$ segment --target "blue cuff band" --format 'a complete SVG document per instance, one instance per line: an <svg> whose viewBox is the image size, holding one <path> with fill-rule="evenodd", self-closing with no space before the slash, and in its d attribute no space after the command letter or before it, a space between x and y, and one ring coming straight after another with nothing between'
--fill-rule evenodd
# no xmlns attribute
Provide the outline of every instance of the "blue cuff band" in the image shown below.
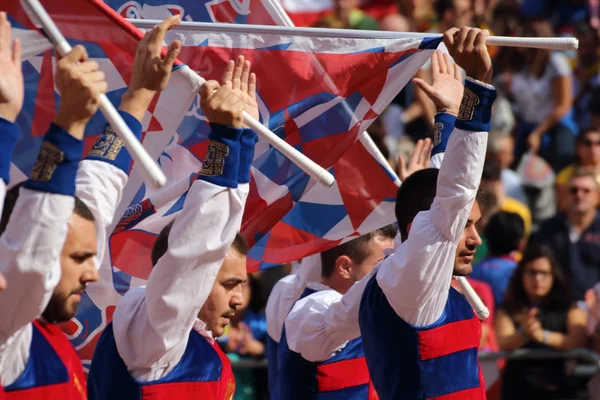
<svg viewBox="0 0 600 400"><path fill-rule="evenodd" d="M75 138L62 128L53 123L46 134L38 155L36 162L33 167L30 178L24 183L24 187L37 191L75 196L75 180L79 162L82 157L84 142Z"/></svg>
<svg viewBox="0 0 600 400"><path fill-rule="evenodd" d="M129 174L129 170L132 159L130 154L125 147L123 141L117 136L115 132L108 123L102 132L99 136L86 159L93 160L103 161L113 165ZM138 120L130 114L124 111L119 110L118 112L137 139L141 141L142 125Z"/></svg>
<svg viewBox="0 0 600 400"><path fill-rule="evenodd" d="M492 106L496 97L496 90L485 87L469 80L465 80L465 89L457 120L455 126L456 128L468 131L482 132L491 130L491 120Z"/></svg>
<svg viewBox="0 0 600 400"><path fill-rule="evenodd" d="M254 156L254 152L255 146L258 141L258 134L251 129L244 129L241 137L241 141L240 164L238 176L238 183L250 183L250 169Z"/></svg>
<svg viewBox="0 0 600 400"><path fill-rule="evenodd" d="M451 134L454 129L457 117L451 114L447 113L438 113L435 115L434 130L433 143L433 147L431 152L431 156L437 154L446 152L446 147Z"/></svg>
<svg viewBox="0 0 600 400"><path fill-rule="evenodd" d="M211 131L209 135L210 142L203 165L202 169L199 173L198 179L206 181L224 187L237 188L238 182L238 172L240 165L240 156L241 146L240 139L242 135L243 129L238 129L228 126L210 123Z"/></svg>
<svg viewBox="0 0 600 400"><path fill-rule="evenodd" d="M10 168L12 156L14 150L18 139L20 130L18 125L0 117L0 178L3 179L6 184L8 184L10 180Z"/></svg>

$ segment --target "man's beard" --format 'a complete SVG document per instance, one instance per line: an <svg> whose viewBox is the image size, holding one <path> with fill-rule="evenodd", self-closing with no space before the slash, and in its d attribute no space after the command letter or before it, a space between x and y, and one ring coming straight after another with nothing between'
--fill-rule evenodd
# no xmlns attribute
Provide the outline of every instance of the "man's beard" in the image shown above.
<svg viewBox="0 0 600 400"><path fill-rule="evenodd" d="M68 297L66 299L59 295L53 294L46 308L42 314L42 316L46 322L51 323L57 323L66 322L72 319L75 315L79 303L74 304L74 309L71 313L67 308L66 305Z"/></svg>
<svg viewBox="0 0 600 400"><path fill-rule="evenodd" d="M473 269L471 264L461 264L455 263L455 265L453 271L453 275L456 276L461 276L465 277L471 274Z"/></svg>

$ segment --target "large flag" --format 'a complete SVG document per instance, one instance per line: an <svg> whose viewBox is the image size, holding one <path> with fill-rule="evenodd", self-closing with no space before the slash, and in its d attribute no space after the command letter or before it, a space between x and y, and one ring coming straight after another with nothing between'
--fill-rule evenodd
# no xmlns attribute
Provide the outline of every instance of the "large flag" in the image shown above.
<svg viewBox="0 0 600 400"><path fill-rule="evenodd" d="M181 38L185 44L180 59L208 79L219 79L226 61L240 53L253 61L259 84L261 120L288 142L334 173L339 180L332 194L308 179L306 175L263 141L258 143L252 171L251 192L242 230L253 246L249 266L252 270L291 260L329 248L349 237L364 233L393 221L391 201L397 186L394 175L382 160L372 162L378 154L369 154L364 146L355 147L356 137L379 115L396 94L428 58L439 42L438 38L411 38L398 40L309 38L286 34L246 35L242 33L186 31L180 29L169 36ZM206 147L207 125L193 90L195 81L186 74L175 71L171 82L146 117L144 144L158 159L170 182L178 182L174 191L172 186L156 191L146 187L134 165L119 214L123 216L110 239L110 248L100 269L101 281L87 288L77 317L65 327L87 368L99 334L110 319L115 305L128 289L144 284L150 270L149 253L157 233L181 209L191 177L200 169ZM59 5L51 1L43 2L71 43L84 43L93 58L97 59L107 73L111 91L108 96L117 103L129 79L135 44L141 34L96 0L84 0ZM52 118L57 99L52 82L52 59L49 52L30 57L24 64L27 84L27 105L19 121L24 133L22 146L30 151L16 162L20 170L28 174L41 138L28 133L41 135ZM23 45L34 55L42 39L25 30L31 27L19 6L13 5L9 12L22 37L30 38ZM88 129L89 134L100 132L102 121L100 116ZM79 22L83 19L94 24L94 30Z"/></svg>

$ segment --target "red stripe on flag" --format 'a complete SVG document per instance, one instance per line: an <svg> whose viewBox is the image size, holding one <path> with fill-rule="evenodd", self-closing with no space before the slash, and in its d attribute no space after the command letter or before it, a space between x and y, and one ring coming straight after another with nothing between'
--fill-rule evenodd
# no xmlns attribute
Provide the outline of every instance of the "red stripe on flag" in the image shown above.
<svg viewBox="0 0 600 400"><path fill-rule="evenodd" d="M466 320L450 323L437 328L419 332L418 334L420 354L420 358L422 361L440 357L460 351L478 347L481 335L481 323L474 317Z"/></svg>
<svg viewBox="0 0 600 400"><path fill-rule="evenodd" d="M365 357L359 358L327 364L319 365L317 369L318 392L326 392L333 391L355 386L366 384L370 382L368 370Z"/></svg>

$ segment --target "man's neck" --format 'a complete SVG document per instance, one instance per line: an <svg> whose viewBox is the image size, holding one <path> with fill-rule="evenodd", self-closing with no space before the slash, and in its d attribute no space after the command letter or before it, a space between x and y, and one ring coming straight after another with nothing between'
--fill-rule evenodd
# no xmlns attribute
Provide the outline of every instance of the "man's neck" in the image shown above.
<svg viewBox="0 0 600 400"><path fill-rule="evenodd" d="M585 214L581 214L569 213L568 218L568 222L571 228L575 230L580 233L584 232L591 225L594 220L596 216L596 210L592 210L592 211Z"/></svg>
<svg viewBox="0 0 600 400"><path fill-rule="evenodd" d="M334 279L324 278L322 278L321 283L326 286L338 292L338 293L345 294L349 288L344 284L339 282Z"/></svg>

